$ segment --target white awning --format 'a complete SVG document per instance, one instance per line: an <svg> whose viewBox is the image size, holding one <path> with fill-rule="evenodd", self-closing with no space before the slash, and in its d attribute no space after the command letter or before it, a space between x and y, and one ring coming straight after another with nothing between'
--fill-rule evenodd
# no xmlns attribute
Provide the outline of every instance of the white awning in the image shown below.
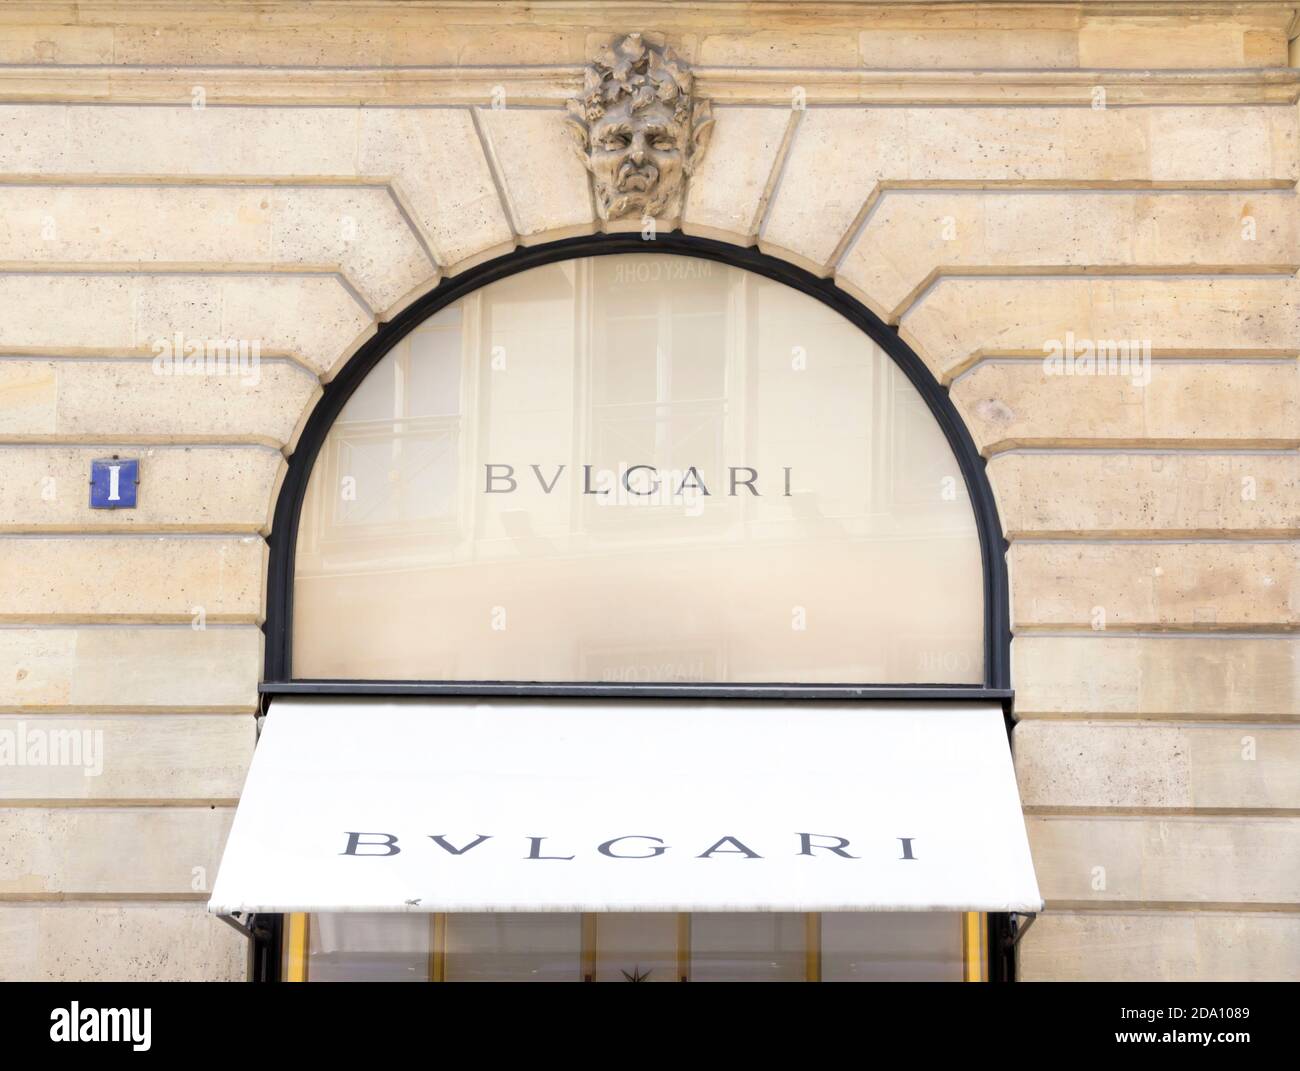
<svg viewBox="0 0 1300 1071"><path fill-rule="evenodd" d="M1001 710L992 704L443 699L367 700L276 698L264 724L208 908L215 913L259 912L942 911L978 910L1035 912L1041 909Z"/></svg>

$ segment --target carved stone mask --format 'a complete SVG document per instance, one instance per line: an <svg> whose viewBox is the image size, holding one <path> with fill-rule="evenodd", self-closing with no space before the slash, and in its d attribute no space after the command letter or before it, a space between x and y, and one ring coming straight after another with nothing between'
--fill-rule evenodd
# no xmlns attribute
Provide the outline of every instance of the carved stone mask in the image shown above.
<svg viewBox="0 0 1300 1071"><path fill-rule="evenodd" d="M685 64L668 47L661 50L645 44L636 32L603 49L586 72L583 95L568 102L569 125L584 164L592 174L598 211L602 219L654 217L668 219L679 218L685 181L699 163L707 145L713 122L709 101L692 101L692 78Z"/></svg>

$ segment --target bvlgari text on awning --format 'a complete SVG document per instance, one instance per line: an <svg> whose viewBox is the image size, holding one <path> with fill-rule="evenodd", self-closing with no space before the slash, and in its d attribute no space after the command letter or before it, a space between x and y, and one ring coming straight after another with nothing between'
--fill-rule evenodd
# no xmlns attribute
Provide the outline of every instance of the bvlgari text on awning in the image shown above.
<svg viewBox="0 0 1300 1071"><path fill-rule="evenodd" d="M657 858L671 849L660 837L644 835L622 835L602 842L594 848L597 854L614 859L640 859ZM403 850L395 833L347 831L346 847L339 855L381 857L397 855ZM792 854L810 857L819 852L846 859L859 859L863 856L850 853L850 839L834 835L807 833L794 833L797 842L787 846L798 849ZM708 860L718 855L757 859L765 857L739 837L724 834L694 857ZM524 859L569 861L577 857L568 848L550 847L545 843L553 838L542 836L528 836ZM426 835L438 847L452 856L462 856L495 837L484 833L462 838L459 844L444 834ZM893 838L901 845L898 860L915 860L914 837Z"/></svg>

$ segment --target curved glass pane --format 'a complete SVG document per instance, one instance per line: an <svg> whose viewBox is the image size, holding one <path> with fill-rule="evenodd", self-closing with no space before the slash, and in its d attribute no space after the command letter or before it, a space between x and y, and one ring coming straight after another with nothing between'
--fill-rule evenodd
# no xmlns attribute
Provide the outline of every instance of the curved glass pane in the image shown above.
<svg viewBox="0 0 1300 1071"><path fill-rule="evenodd" d="M292 671L299 678L638 682L979 683L983 676L982 566L974 517L956 459L923 399L885 352L842 316L807 294L737 268L677 255L631 254L562 261L492 283L436 313L381 360L351 397L323 444L306 495L297 543Z"/></svg>

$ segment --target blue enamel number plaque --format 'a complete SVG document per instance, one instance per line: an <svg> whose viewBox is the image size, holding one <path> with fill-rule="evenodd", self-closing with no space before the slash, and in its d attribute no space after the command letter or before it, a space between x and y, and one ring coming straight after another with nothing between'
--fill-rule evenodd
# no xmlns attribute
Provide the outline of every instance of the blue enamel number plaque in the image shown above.
<svg viewBox="0 0 1300 1071"><path fill-rule="evenodd" d="M127 459L111 458L92 460L90 484L90 507L96 509L123 509L136 507L139 478L139 459Z"/></svg>

